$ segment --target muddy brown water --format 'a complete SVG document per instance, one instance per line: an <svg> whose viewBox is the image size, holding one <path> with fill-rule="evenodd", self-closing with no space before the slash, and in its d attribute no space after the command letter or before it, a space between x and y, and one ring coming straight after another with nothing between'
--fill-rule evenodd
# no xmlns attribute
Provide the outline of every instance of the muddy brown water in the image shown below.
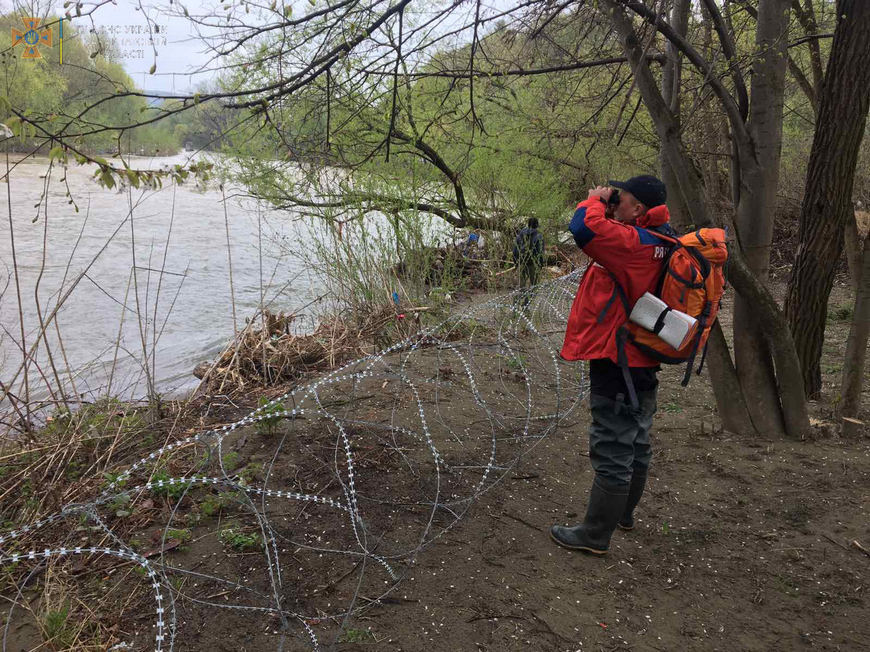
<svg viewBox="0 0 870 652"><path fill-rule="evenodd" d="M174 188L168 182L162 190L132 190L132 221L126 192L99 187L92 179L94 166L70 165L66 180L79 211L69 204L61 168L54 168L47 189L47 210L35 208L46 185L47 158L34 158L16 164L11 171L12 232L5 208L0 248L0 378L9 383L21 363L19 313L13 269L11 234L14 234L26 342L32 345L40 328L37 295L43 316L48 315L82 272L86 272L58 312L57 322L65 348L61 352L55 327L49 327L48 342L68 392L71 384L63 357L64 352L77 389L89 398L110 393L126 398L145 395L143 360L147 359L159 392L171 394L196 386L191 372L196 364L214 356L234 333L227 240L229 236L238 327L242 327L263 299L275 310L298 311L322 293L322 285L296 253L310 245L310 236L290 219L295 215L257 208L255 203L230 196L226 202L228 237L221 192L213 185L201 192L191 182ZM185 154L172 157L131 159L131 167L155 169L188 161ZM43 345L36 360L47 374L51 372ZM29 376L32 387L45 386L34 368ZM134 243L137 295L133 283ZM301 319L300 329L310 328L310 322ZM24 393L18 378L16 393Z"/></svg>

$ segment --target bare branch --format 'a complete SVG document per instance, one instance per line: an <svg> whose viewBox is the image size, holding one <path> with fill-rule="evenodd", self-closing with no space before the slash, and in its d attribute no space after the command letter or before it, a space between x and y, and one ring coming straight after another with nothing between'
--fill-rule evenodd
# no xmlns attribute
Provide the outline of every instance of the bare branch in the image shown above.
<svg viewBox="0 0 870 652"><path fill-rule="evenodd" d="M745 121L749 112L749 101L747 89L737 60L736 48L732 35L725 25L722 15L717 4L714 0L702 0L710 16L726 57L728 61L738 98L738 103L743 120Z"/></svg>

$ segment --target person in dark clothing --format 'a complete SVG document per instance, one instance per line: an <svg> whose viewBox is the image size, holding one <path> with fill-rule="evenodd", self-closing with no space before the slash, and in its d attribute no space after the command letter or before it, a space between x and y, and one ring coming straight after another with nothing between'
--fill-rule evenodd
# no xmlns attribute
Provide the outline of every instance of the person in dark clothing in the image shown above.
<svg viewBox="0 0 870 652"><path fill-rule="evenodd" d="M581 281L570 312L561 355L565 360L589 360L591 426L589 430L589 457L595 473L584 523L571 527L553 525L550 534L559 546L601 555L608 551L611 537L617 526L630 531L634 526L634 511L643 493L652 456L650 432L656 408L658 362L629 345L624 348L626 367L618 365L617 329L628 320L625 307L617 297L617 282L632 306L647 291L654 292L663 267L667 249L664 242L649 231L676 236L670 227L665 185L653 176L638 176L624 182L608 181L610 187L597 187L589 192L589 198L578 205L569 227L575 241L592 260ZM625 400L629 395L628 379L632 384L638 398L636 407ZM606 216L608 199L615 204L612 220Z"/></svg>
<svg viewBox="0 0 870 652"><path fill-rule="evenodd" d="M518 233L513 248L513 261L519 271L519 286L521 290L528 286L529 290L525 293L524 302L525 306L529 303L532 287L538 283L541 269L544 261L544 238L538 231L539 223L538 218L532 217L528 221L527 226Z"/></svg>

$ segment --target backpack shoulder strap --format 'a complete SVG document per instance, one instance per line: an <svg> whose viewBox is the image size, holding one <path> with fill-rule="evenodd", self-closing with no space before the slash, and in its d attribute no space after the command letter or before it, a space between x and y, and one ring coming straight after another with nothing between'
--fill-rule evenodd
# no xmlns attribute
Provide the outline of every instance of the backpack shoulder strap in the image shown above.
<svg viewBox="0 0 870 652"><path fill-rule="evenodd" d="M645 228L645 230L659 238L672 244L682 246L682 244L678 238L662 232L655 227L650 228L640 227L641 228Z"/></svg>

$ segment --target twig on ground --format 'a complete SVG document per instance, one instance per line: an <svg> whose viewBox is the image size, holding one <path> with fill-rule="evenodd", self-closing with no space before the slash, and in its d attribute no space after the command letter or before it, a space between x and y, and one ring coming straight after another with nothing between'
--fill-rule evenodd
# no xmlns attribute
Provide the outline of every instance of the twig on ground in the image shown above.
<svg viewBox="0 0 870 652"><path fill-rule="evenodd" d="M851 545L869 557L870 557L870 551L869 551L861 545L857 539L851 541Z"/></svg>
<svg viewBox="0 0 870 652"><path fill-rule="evenodd" d="M824 533L822 533L822 537L823 536L831 542L838 546L847 551L849 551L849 548L845 545L832 537Z"/></svg>
<svg viewBox="0 0 870 652"><path fill-rule="evenodd" d="M505 513L505 516L525 525L530 528L535 530L539 532L543 531L541 528L525 520L520 517L513 515L509 513Z"/></svg>

